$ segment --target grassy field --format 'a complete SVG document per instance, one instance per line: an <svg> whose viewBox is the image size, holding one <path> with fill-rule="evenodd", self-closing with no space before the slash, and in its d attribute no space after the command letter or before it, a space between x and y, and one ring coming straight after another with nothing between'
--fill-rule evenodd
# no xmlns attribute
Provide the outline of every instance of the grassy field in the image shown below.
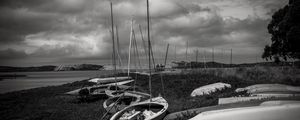
<svg viewBox="0 0 300 120"><path fill-rule="evenodd" d="M254 84L263 83L279 83L300 86L300 69L284 67L252 67L250 68L226 68L208 69L186 70L177 75L154 75L152 81L152 86L153 96L156 96L160 94L165 97L169 104L169 113L195 108L216 105L219 97L227 97L231 96L244 95L235 93L234 90L239 87L243 87ZM105 111L102 105L104 99L100 99L88 101L80 101L74 97L60 95L63 93L81 87L84 85L93 85L85 80L82 81L76 82L59 86L55 86L45 87L2 94L0 96L0 118L3 120L9 120L13 119L20 120L42 120L40 119L49 120L83 120L97 120L101 118ZM222 82L231 84L233 88L217 92L213 94L194 98L189 96L195 88L215 82ZM142 91L149 92L148 83L148 76L132 75L132 77L136 77L136 84L140 87ZM161 84L163 80L163 85Z"/></svg>

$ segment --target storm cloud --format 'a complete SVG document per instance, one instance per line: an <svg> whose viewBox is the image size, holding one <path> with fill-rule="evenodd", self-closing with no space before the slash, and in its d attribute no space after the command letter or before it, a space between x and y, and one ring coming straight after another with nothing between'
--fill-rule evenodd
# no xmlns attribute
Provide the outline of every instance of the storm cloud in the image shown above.
<svg viewBox="0 0 300 120"><path fill-rule="evenodd" d="M53 0L49 1L33 0L0 0L0 51L1 65L14 65L13 61L19 64L60 64L59 61L71 61L75 63L82 63L100 61L108 61L111 59L112 47L110 20L110 9L108 0ZM199 49L203 57L206 52L208 58L213 48L219 62L227 62L220 55L226 56L229 49L233 49L235 63L250 62L256 62L257 58L261 55L264 46L270 42L270 36L267 32L267 26L274 12L287 4L288 0L191 0L187 1L175 0L150 0L151 28L151 35L155 57L159 59L163 57L165 51L166 43L171 45L170 51L171 62L175 56L175 50L178 61L184 59L187 43L189 48L189 60L193 59L194 50ZM124 58L128 50L131 21L134 20L134 28L140 51L142 54L143 48L138 25L141 25L145 38L146 28L146 1L140 0L112 0L115 22L118 27L120 42L120 48Z"/></svg>

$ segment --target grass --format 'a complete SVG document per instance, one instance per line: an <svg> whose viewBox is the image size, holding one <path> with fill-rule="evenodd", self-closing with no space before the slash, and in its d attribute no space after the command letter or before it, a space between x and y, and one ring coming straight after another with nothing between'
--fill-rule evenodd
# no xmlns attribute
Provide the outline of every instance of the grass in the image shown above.
<svg viewBox="0 0 300 120"><path fill-rule="evenodd" d="M157 96L160 94L165 97L169 104L169 108L168 110L170 113L194 108L216 105L219 97L226 97L244 95L235 93L234 90L239 87L243 87L254 84L263 83L280 83L300 86L299 73L299 69L289 68L271 68L265 67L263 68L236 68L224 69L220 68L216 69L202 69L185 71L181 74L175 75L154 75L152 81L152 92L153 96ZM102 105L104 99L100 99L87 102L83 102L73 97L63 96L61 94L68 91L82 87L84 85L93 85L85 80L82 81L76 82L59 86L53 86L38 88L3 94L0 95L0 118L3 120L19 119L17 120L53 120L51 119L60 120L78 120L82 119L89 120L97 120L101 118L105 111ZM215 82L222 82L231 84L233 88L218 92L212 94L199 97L190 97L191 92L196 88ZM132 75L132 77L137 77L136 85L140 87L144 91L148 92L148 77L139 75L138 76ZM181 119L186 119L194 113L187 113L186 117ZM162 87L161 80L164 84L164 90Z"/></svg>

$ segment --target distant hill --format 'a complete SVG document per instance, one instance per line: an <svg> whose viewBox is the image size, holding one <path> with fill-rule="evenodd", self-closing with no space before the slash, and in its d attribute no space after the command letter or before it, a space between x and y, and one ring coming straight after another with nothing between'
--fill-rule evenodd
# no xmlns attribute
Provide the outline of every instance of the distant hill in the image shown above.
<svg viewBox="0 0 300 120"><path fill-rule="evenodd" d="M38 71L53 71L56 67L57 66L48 65L47 66L43 66L31 67L18 67L4 66L0 66L0 72L23 72Z"/></svg>
<svg viewBox="0 0 300 120"><path fill-rule="evenodd" d="M55 68L54 71L67 71L82 70L103 70L104 68L105 67L101 65L87 64L76 64L74 65L62 65Z"/></svg>
<svg viewBox="0 0 300 120"><path fill-rule="evenodd" d="M0 72L26 72L43 71L67 71L84 70L101 70L105 68L101 65L87 64L77 64L75 65L66 65L56 66L50 65L42 66L26 67L20 67L4 66L0 66Z"/></svg>
<svg viewBox="0 0 300 120"><path fill-rule="evenodd" d="M172 68L205 68L203 67L212 68L219 68L226 67L224 68L233 67L245 67L262 66L292 66L294 63L294 66L298 66L300 65L300 61L292 62L283 62L279 63L269 62L251 63L235 64L227 64L215 62L205 62L207 63L201 62L193 62L195 61L189 62L181 61L179 62L172 62L173 64Z"/></svg>

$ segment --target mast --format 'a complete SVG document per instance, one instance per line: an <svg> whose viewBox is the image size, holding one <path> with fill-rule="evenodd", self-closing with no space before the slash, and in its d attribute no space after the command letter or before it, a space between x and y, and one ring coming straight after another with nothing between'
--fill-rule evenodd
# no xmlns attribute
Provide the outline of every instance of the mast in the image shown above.
<svg viewBox="0 0 300 120"><path fill-rule="evenodd" d="M187 63L188 57L187 59L188 55L187 56L188 52L188 40L186 43L186 51L185 58Z"/></svg>
<svg viewBox="0 0 300 120"><path fill-rule="evenodd" d="M214 48L212 48L212 62L214 62Z"/></svg>
<svg viewBox="0 0 300 120"><path fill-rule="evenodd" d="M155 65L155 62L152 48L151 41L150 42L150 49L152 60L152 64Z"/></svg>
<svg viewBox="0 0 300 120"><path fill-rule="evenodd" d="M120 53L120 46L119 39L118 28L116 24L116 35L117 39L116 37L117 41L117 52L116 50L118 58L119 70L121 68L123 63L122 64L122 59ZM123 70L123 69L122 68L122 70Z"/></svg>
<svg viewBox="0 0 300 120"><path fill-rule="evenodd" d="M232 49L230 49L230 65L232 68Z"/></svg>
<svg viewBox="0 0 300 120"><path fill-rule="evenodd" d="M186 50L185 57L186 61L185 65L185 69L187 69L188 59L188 54L187 56L188 52L188 40L186 43Z"/></svg>
<svg viewBox="0 0 300 120"><path fill-rule="evenodd" d="M224 59L223 61L224 50L222 48L220 52L221 54L221 61L222 65L221 63L221 68L223 68Z"/></svg>
<svg viewBox="0 0 300 120"><path fill-rule="evenodd" d="M150 54L151 48L150 36L150 32L149 17L149 0L147 0L147 31L148 37L147 35L148 39L148 54L149 58L148 56L149 67L148 65L149 69L149 86L150 98L150 102L152 102L152 95L151 80L151 52Z"/></svg>
<svg viewBox="0 0 300 120"><path fill-rule="evenodd" d="M166 52L165 56L164 65L166 67L167 58L169 46L169 44L168 42Z"/></svg>
<svg viewBox="0 0 300 120"><path fill-rule="evenodd" d="M204 51L203 54L204 52L203 59L203 63L205 70L206 68L206 53L204 49Z"/></svg>
<svg viewBox="0 0 300 120"><path fill-rule="evenodd" d="M176 54L177 54L176 51L177 53L176 48L176 44L175 46L175 51L174 49L175 54L174 52L175 56L175 63L177 61Z"/></svg>
<svg viewBox="0 0 300 120"><path fill-rule="evenodd" d="M133 58L134 66L135 70L133 71L137 72L137 56L138 58L137 50L137 46L135 34L134 29L132 31L132 38L133 42L132 40L133 54ZM135 91L136 79L138 79L137 73L135 73L135 77L133 85L133 91Z"/></svg>
<svg viewBox="0 0 300 120"><path fill-rule="evenodd" d="M196 52L196 64L198 61L198 49L194 52Z"/></svg>
<svg viewBox="0 0 300 120"><path fill-rule="evenodd" d="M129 46L128 55L128 78L130 74L130 66L131 52L132 40L132 36L133 32L132 34L133 28L133 19L131 22L130 38Z"/></svg>
<svg viewBox="0 0 300 120"><path fill-rule="evenodd" d="M115 48L114 33L114 28L113 19L113 15L112 2L110 2L111 12L111 24L112 34L113 48L113 59L114 73L115 81L115 85L117 85L116 78L116 63Z"/></svg>

